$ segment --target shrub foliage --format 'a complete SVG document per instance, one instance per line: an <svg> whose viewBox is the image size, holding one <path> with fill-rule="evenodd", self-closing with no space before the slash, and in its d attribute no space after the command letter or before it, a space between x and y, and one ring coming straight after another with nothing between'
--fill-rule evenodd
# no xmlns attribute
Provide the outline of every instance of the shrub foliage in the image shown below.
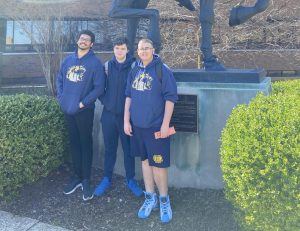
<svg viewBox="0 0 300 231"><path fill-rule="evenodd" d="M300 99L299 82L295 81L276 83L273 92L270 96L259 95L247 105L241 105L234 109L222 133L221 156L221 166L224 176L226 197L231 201L236 210L236 214L238 219L246 230L300 230Z"/></svg>
<svg viewBox="0 0 300 231"><path fill-rule="evenodd" d="M51 170L61 164L66 147L65 137L65 133L62 114L55 100L46 96L36 96L22 94L13 96L1 96L0 99L0 197L7 199L13 197L21 186L27 183L33 182L42 176L46 176Z"/></svg>

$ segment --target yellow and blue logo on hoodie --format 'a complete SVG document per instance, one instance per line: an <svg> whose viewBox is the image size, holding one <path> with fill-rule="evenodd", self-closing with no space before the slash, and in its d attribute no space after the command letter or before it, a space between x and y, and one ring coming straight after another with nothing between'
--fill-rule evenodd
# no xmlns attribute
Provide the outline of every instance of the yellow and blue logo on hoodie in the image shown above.
<svg viewBox="0 0 300 231"><path fill-rule="evenodd" d="M139 91L151 90L152 86L152 82L153 78L147 73L141 73L136 76L132 84L132 88L133 88Z"/></svg>
<svg viewBox="0 0 300 231"><path fill-rule="evenodd" d="M79 66L78 65L70 67L67 73L66 78L71 81L74 82L78 82L83 80L84 74L86 71L85 67L81 65Z"/></svg>

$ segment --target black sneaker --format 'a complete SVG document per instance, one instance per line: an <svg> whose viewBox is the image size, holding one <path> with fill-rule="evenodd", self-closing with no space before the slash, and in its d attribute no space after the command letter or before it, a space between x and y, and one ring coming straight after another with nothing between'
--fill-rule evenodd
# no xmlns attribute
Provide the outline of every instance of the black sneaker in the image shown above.
<svg viewBox="0 0 300 231"><path fill-rule="evenodd" d="M74 192L77 188L81 187L82 190L82 184L80 178L77 176L73 176L70 181L64 188L63 193L67 195L68 195Z"/></svg>
<svg viewBox="0 0 300 231"><path fill-rule="evenodd" d="M91 189L90 186L89 180L86 179L82 181L83 191L83 199L84 201L91 200L94 196L94 190Z"/></svg>

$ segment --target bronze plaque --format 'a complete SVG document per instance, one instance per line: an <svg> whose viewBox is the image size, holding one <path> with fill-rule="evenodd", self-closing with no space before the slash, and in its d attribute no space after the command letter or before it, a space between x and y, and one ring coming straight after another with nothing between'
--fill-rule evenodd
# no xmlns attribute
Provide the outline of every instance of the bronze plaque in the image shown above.
<svg viewBox="0 0 300 231"><path fill-rule="evenodd" d="M175 105L173 115L171 121L171 126L174 126L176 131L181 132L187 132L198 133L198 97L197 95L193 95L179 94L178 96L178 100Z"/></svg>

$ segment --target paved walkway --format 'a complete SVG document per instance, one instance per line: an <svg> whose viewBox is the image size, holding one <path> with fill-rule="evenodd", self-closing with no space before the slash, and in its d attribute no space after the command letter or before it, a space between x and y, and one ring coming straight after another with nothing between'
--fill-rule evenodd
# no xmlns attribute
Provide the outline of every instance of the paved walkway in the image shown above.
<svg viewBox="0 0 300 231"><path fill-rule="evenodd" d="M25 217L23 217L17 216L7 212L1 211L0 212L0 230L3 231L70 231L69 229L65 229L60 227L47 224L40 222L37 220Z"/></svg>

